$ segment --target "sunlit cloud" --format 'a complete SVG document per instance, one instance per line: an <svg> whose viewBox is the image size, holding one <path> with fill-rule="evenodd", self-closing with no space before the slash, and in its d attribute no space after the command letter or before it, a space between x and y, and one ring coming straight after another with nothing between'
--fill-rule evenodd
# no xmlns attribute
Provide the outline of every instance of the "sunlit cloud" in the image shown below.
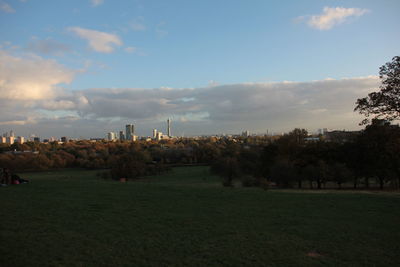
<svg viewBox="0 0 400 267"><path fill-rule="evenodd" d="M343 23L347 20L352 17L354 18L359 17L370 12L368 9L356 8L332 7L324 7L322 14L316 15L307 16L303 16L296 18L296 21L306 21L309 26L316 29L323 30L328 30L333 28L333 27Z"/></svg>
<svg viewBox="0 0 400 267"><path fill-rule="evenodd" d="M74 33L83 39L87 40L91 49L97 52L106 53L110 53L114 51L114 46L121 46L123 43L119 36L115 34L108 33L79 27L69 27L68 30Z"/></svg>
<svg viewBox="0 0 400 267"><path fill-rule="evenodd" d="M137 51L137 48L135 47L130 46L132 47L126 47L124 50L128 53L133 53Z"/></svg>
<svg viewBox="0 0 400 267"><path fill-rule="evenodd" d="M40 57L35 55L15 56L8 52L0 49L0 99L19 100L31 100L50 99L57 96L59 90L58 85L65 83L70 83L75 75L74 71L67 68L53 60Z"/></svg>

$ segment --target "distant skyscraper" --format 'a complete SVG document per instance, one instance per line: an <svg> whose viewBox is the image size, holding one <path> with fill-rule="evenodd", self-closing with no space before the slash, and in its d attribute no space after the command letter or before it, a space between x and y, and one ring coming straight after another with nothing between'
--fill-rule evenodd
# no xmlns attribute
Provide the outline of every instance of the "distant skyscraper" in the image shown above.
<svg viewBox="0 0 400 267"><path fill-rule="evenodd" d="M120 131L119 134L119 138L121 141L125 140L125 136L123 131Z"/></svg>
<svg viewBox="0 0 400 267"><path fill-rule="evenodd" d="M161 140L163 139L163 133L159 131L158 131L156 135L156 140L160 141Z"/></svg>
<svg viewBox="0 0 400 267"><path fill-rule="evenodd" d="M8 136L10 137L6 137L6 143L11 145L12 144L15 142L15 137L13 136Z"/></svg>
<svg viewBox="0 0 400 267"><path fill-rule="evenodd" d="M170 128L171 124L171 121L169 117L167 120L167 136L170 137L171 137L171 126Z"/></svg>
<svg viewBox="0 0 400 267"><path fill-rule="evenodd" d="M108 141L115 141L116 139L116 133L114 132L109 132L107 135Z"/></svg>
<svg viewBox="0 0 400 267"><path fill-rule="evenodd" d="M134 125L130 124L126 125L126 140L127 140L131 141L134 134L135 134L134 129Z"/></svg>
<svg viewBox="0 0 400 267"><path fill-rule="evenodd" d="M153 139L156 139L157 137L157 129L153 129Z"/></svg>

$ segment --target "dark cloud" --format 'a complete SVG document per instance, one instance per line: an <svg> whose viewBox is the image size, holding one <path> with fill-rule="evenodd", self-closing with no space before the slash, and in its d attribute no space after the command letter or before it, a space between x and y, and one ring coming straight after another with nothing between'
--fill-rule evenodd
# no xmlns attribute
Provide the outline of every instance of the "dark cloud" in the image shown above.
<svg viewBox="0 0 400 267"><path fill-rule="evenodd" d="M248 83L217 86L193 89L104 89L92 89L80 91L76 94L87 99L87 104L81 105L78 110L81 115L97 118L113 118L118 117L136 120L158 120L170 116L176 117L186 121L195 121L204 120L216 123L217 125L244 123L257 129L258 122L268 122L271 126L287 124L287 128L302 122L308 127L331 126L326 124L342 125L346 127L357 124L358 115L352 112L356 99L377 87L379 80L375 77L365 77L336 80L328 80L305 82Z"/></svg>

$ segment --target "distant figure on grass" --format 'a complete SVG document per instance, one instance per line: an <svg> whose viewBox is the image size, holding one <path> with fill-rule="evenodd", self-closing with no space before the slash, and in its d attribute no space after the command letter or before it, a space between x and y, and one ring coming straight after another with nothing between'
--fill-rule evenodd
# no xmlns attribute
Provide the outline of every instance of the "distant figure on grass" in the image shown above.
<svg viewBox="0 0 400 267"><path fill-rule="evenodd" d="M15 174L12 174L11 176L11 180L12 184L24 184L30 182L27 180L23 179L19 176Z"/></svg>
<svg viewBox="0 0 400 267"><path fill-rule="evenodd" d="M1 186L6 186L10 184L16 184L28 183L29 181L22 178L15 174L12 174L10 170L6 168L1 168L0 171L0 180Z"/></svg>

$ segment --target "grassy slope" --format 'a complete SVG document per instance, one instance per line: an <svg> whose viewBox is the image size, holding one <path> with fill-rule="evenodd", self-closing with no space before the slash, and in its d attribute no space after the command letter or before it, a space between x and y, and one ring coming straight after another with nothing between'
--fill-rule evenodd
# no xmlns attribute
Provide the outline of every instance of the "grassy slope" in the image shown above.
<svg viewBox="0 0 400 267"><path fill-rule="evenodd" d="M209 175L206 167L178 168L166 175L125 184L97 179L92 171L73 171L27 174L22 176L32 180L30 184L0 188L0 213L1 217L0 238L0 262L2 266L115 266L144 265L149 266L172 265L176 266L215 265L234 265L307 266L324 264L330 266L389 266L400 265L400 228L400 195L392 194L338 193L311 193L268 191L240 188L231 189L221 187L217 178ZM315 258L306 255L310 252L317 252L322 256Z"/></svg>

